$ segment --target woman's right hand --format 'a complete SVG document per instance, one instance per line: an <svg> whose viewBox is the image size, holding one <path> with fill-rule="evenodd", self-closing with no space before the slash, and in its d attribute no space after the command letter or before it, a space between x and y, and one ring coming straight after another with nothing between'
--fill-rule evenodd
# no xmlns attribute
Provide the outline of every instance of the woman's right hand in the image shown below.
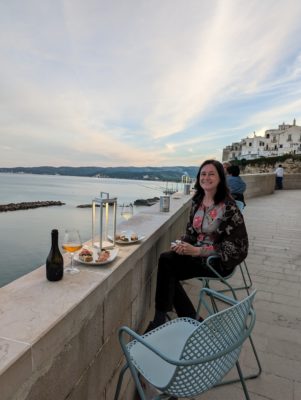
<svg viewBox="0 0 301 400"><path fill-rule="evenodd" d="M187 255L195 257L200 256L200 248L192 245L186 242L184 242L179 240L171 243L171 250L176 252L177 254L182 255Z"/></svg>

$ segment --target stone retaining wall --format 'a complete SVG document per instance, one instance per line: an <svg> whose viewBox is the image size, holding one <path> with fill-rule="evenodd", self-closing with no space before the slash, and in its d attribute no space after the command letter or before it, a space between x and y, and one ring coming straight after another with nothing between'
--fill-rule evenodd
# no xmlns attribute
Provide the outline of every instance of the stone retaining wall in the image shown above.
<svg viewBox="0 0 301 400"><path fill-rule="evenodd" d="M123 360L118 340L118 328L122 325L127 325L140 332L144 330L153 312L157 260L160 253L169 248L170 242L179 236L185 229L190 207L190 196L181 195L171 201L170 213L160 213L158 204L122 223L121 230L130 226L147 237L140 243L128 246L120 246L118 256L114 262L101 267L80 267L81 273L74 275L65 275L61 282L49 282L45 279L45 265L0 289L0 386L1 400L113 400L117 377ZM248 186L247 198L273 193L274 178L272 174L243 176ZM127 378L124 385L122 400L133 400L133 387Z"/></svg>
<svg viewBox="0 0 301 400"><path fill-rule="evenodd" d="M245 199L249 198L256 197L273 193L275 185L275 175L273 174L268 173L266 174L257 174L241 175L242 179L246 182L247 188L245 194Z"/></svg>
<svg viewBox="0 0 301 400"><path fill-rule="evenodd" d="M158 255L170 247L170 242L179 236L185 228L190 207L190 196L183 196L178 199L172 199L170 213L159 213L159 203L143 213L135 215L130 222L124 220L120 229L125 229L129 223L138 231L146 235L146 239L138 244L120 246L117 259L111 264L100 267L90 267L80 266L81 272L75 275L65 275L61 282L50 282L46 281L44 266L0 289L0 386L1 400L112 400L122 359L117 332L119 327L125 324L141 332L151 317L154 296L156 268ZM133 400L133 388L130 384L124 398Z"/></svg>
<svg viewBox="0 0 301 400"><path fill-rule="evenodd" d="M298 174L285 174L283 180L283 188L286 190L292 190L301 189L301 175L300 173Z"/></svg>

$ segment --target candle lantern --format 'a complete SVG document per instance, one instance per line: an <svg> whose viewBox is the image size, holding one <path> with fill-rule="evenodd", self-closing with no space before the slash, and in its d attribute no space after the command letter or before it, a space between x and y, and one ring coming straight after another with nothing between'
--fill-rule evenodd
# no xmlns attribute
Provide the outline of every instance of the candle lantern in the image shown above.
<svg viewBox="0 0 301 400"><path fill-rule="evenodd" d="M101 192L100 197L92 200L92 246L97 248L96 221L96 208L98 205L100 209L99 214L99 249L107 249L115 247L116 229L117 201L117 198L110 198L109 193L105 192ZM113 206L113 211L111 215L109 215L109 206ZM111 228L111 241L108 240L109 228ZM110 219L113 218L113 220Z"/></svg>

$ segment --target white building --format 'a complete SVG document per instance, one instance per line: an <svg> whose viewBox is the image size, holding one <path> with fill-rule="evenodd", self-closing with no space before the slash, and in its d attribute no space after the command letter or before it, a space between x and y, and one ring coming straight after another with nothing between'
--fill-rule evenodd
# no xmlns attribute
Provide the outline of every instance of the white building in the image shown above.
<svg viewBox="0 0 301 400"><path fill-rule="evenodd" d="M265 136L256 136L254 131L253 137L244 139L229 146L223 149L222 161L227 161L235 159L255 159L261 157L267 157L278 156L286 154L301 154L301 127L296 125L296 121L295 118L292 125L286 124L279 125L278 129L265 130Z"/></svg>

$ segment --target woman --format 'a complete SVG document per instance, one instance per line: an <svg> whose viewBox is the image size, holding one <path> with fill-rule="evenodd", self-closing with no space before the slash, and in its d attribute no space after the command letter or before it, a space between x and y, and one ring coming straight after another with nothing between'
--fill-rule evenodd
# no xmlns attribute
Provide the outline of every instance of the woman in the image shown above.
<svg viewBox="0 0 301 400"><path fill-rule="evenodd" d="M207 267L206 262L207 257L213 255L219 256L214 267L222 276L226 276L239 264L246 258L248 250L248 237L242 215L229 193L226 182L223 166L220 162L213 160L207 160L201 165L198 173L195 186L196 191L193 197L189 221L187 225L186 234L182 236L181 241L172 245L171 250L160 255L158 267L157 282L155 301L155 316L148 326L147 331L153 329L166 321L166 313L174 308L179 317L186 317L195 318L196 311L192 303L181 285L180 281L197 277L213 276L212 271Z"/></svg>

